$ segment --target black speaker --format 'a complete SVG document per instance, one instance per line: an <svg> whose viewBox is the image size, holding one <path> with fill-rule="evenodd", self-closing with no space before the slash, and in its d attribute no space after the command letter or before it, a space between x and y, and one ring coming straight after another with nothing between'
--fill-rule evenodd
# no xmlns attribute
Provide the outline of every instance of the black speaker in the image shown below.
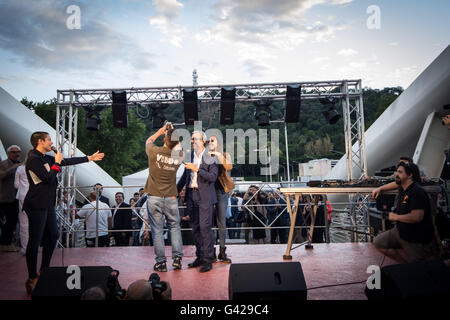
<svg viewBox="0 0 450 320"><path fill-rule="evenodd" d="M99 286L106 289L106 287L108 276L113 270L110 266L80 266L80 289L69 289L67 284L68 280L71 282L69 278L75 276L74 272L68 272L68 267L55 267L45 268L41 273L38 281L32 295L32 299L38 299L59 298L79 300L83 292L88 289L95 286Z"/></svg>
<svg viewBox="0 0 450 320"><path fill-rule="evenodd" d="M380 289L369 289L366 285L365 294L369 300L398 299L435 299L450 298L450 268L446 266L442 259L436 259L404 264L392 265L381 268L380 273Z"/></svg>
<svg viewBox="0 0 450 320"><path fill-rule="evenodd" d="M235 104L235 100L236 88L221 88L221 107L220 124L225 125L230 125L234 123Z"/></svg>
<svg viewBox="0 0 450 320"><path fill-rule="evenodd" d="M229 300L274 300L291 299L306 300L307 296L307 289L300 262L277 262L275 263L253 263L231 264L229 272Z"/></svg>
<svg viewBox="0 0 450 320"><path fill-rule="evenodd" d="M128 128L128 109L126 91L112 91L112 103L113 123L114 127L121 128Z"/></svg>
<svg viewBox="0 0 450 320"><path fill-rule="evenodd" d="M185 124L188 125L194 125L194 121L198 121L198 104L197 89L183 89L184 112Z"/></svg>
<svg viewBox="0 0 450 320"><path fill-rule="evenodd" d="M301 101L300 97L301 93L301 86L299 85L289 85L287 86L286 97L285 120L286 123L295 123L299 121L299 117L301 105Z"/></svg>

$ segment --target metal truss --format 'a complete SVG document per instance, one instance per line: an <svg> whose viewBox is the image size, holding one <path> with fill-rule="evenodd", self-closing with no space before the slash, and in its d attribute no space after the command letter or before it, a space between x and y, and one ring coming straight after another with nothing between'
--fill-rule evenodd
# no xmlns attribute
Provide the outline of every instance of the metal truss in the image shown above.
<svg viewBox="0 0 450 320"><path fill-rule="evenodd" d="M251 101L260 100L266 98L273 100L286 100L286 85L301 85L302 91L301 99L316 99L324 97L328 97L343 98L347 96L357 98L361 93L361 80L341 80L336 81L296 82L276 83L242 84L191 86L163 87L133 88L90 89L78 89L58 90L58 106L66 106L73 104L76 106L84 106L93 104L108 105L112 104L112 91L122 90L127 92L127 99L129 104L162 103L179 103L183 102L182 89L197 89L199 101L221 100L221 88L236 88L236 101ZM342 91L344 82L346 85L346 92ZM76 104L73 99L75 97Z"/></svg>
<svg viewBox="0 0 450 320"><path fill-rule="evenodd" d="M342 101L346 150L347 176L348 181L354 179L354 168L360 169L363 176L367 176L364 139L364 117L361 80L332 80L330 81L292 82L276 83L242 84L191 86L133 88L89 89L77 89L57 90L56 146L64 153L65 157L71 157L76 156L77 144L77 130L78 108L96 105L111 106L112 102L112 91L126 91L129 107L135 107L137 113L145 114L150 104L161 103L183 103L183 89L197 89L198 102L220 102L222 88L236 88L235 100L239 103L251 102L266 99L277 101L286 100L286 86L291 85L301 85L302 91L300 99L307 100L331 97ZM66 190L68 198L67 206L75 208L75 193L73 187L76 187L75 174L76 166L63 167L63 172L59 175L58 180L59 191L57 197L58 203L62 206L62 190ZM60 223L61 228L66 223ZM356 148L351 148L355 144ZM68 244L68 235L66 240Z"/></svg>

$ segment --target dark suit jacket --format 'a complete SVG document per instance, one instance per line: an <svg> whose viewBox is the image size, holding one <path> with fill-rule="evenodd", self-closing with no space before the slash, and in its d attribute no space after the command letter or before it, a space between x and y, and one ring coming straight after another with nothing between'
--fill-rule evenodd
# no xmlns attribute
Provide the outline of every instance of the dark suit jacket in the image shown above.
<svg viewBox="0 0 450 320"><path fill-rule="evenodd" d="M271 223L277 215L281 213L285 208L286 202L283 198L279 197L279 209L274 206L268 206L267 209L269 223ZM283 225L289 225L290 220L288 210L287 212L287 208L279 218L280 224ZM276 201L274 197L273 199L269 200L268 205L272 205L276 204Z"/></svg>
<svg viewBox="0 0 450 320"><path fill-rule="evenodd" d="M214 158L208 155L207 150L205 150L202 159L197 175L197 179L198 187L200 195L200 202L203 204L209 204L211 205L217 203L217 198L214 184L216 182L218 175L218 167ZM185 169L184 172L177 185L178 191L179 193L184 186L189 187L191 180L191 174L192 170ZM188 206L190 201L192 201L191 196L188 191L186 194L187 198ZM193 161L194 155L192 150L191 155L191 161Z"/></svg>
<svg viewBox="0 0 450 320"><path fill-rule="evenodd" d="M113 230L121 230L132 229L132 224L131 222L132 214L130 205L124 202L122 202L119 207L120 208L129 208L127 209L118 209L115 215L114 216L114 211L116 207L116 205L113 207L112 212L114 224ZM126 233L131 235L131 231Z"/></svg>

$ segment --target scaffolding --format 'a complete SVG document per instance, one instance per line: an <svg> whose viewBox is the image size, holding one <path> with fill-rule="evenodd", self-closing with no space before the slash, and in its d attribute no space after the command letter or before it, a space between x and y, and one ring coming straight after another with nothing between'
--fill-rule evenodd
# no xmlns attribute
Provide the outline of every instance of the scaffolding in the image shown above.
<svg viewBox="0 0 450 320"><path fill-rule="evenodd" d="M67 157L76 157L77 143L77 131L78 111L80 107L102 106L107 107L112 106L112 91L125 91L127 95L127 102L129 106L136 109L136 113L148 113L150 104L161 103L183 103L183 89L197 89L198 102L220 102L222 88L236 88L236 94L235 99L237 103L242 103L268 99L275 101L286 100L286 87L290 85L301 85L302 90L300 100L310 100L324 98L334 98L341 102L343 110L345 143L346 149L347 180L352 180L367 176L367 169L365 157L364 130L364 116L361 79L356 80L343 80L275 83L241 84L184 86L164 87L128 88L93 89L77 89L57 90L56 117L56 147ZM62 173L58 177L58 185L57 202L61 208L65 206L75 207L76 187L75 172L76 166L69 166L62 169ZM74 226L66 215L57 215L63 220L60 224L61 232L64 225L73 232ZM67 204L63 204L64 191L68 199ZM355 169L359 169L361 173L357 178ZM65 240L67 247L69 243L68 234ZM60 238L60 246L64 240Z"/></svg>

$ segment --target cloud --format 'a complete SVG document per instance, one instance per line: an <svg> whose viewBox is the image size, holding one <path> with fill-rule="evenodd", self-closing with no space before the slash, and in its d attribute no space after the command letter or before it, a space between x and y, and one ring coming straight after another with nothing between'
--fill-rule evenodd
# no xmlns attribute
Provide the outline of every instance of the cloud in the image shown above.
<svg viewBox="0 0 450 320"><path fill-rule="evenodd" d="M252 0L221 0L213 6L214 13L213 18L215 26L196 34L196 39L203 42L231 42L260 44L266 47L272 47L286 49L292 49L310 38L313 42L326 42L333 37L337 31L345 29L346 25L341 24L327 25L319 21L309 25L303 20L303 14L312 7L321 4L338 5L347 4L353 0L284 0L280 1L262 0L258 1Z"/></svg>
<svg viewBox="0 0 450 320"><path fill-rule="evenodd" d="M338 52L338 56L339 55L346 57L352 57L357 55L359 53L355 50L350 48L348 49L343 49Z"/></svg>
<svg viewBox="0 0 450 320"><path fill-rule="evenodd" d="M75 29L71 30L67 28L66 22L70 15L65 12L72 1L43 0L39 1L13 0L5 0L0 3L0 49L11 52L20 57L26 65L40 68L64 70L79 69L88 70L104 68L108 63L122 63L140 70L153 67L152 54L135 45L132 39L118 32L102 21L97 12L90 11L85 7L81 6L81 29Z"/></svg>
<svg viewBox="0 0 450 320"><path fill-rule="evenodd" d="M174 22L179 15L184 5L176 0L153 0L153 5L155 6L157 14L153 16L149 19L150 24L156 27L163 35L167 37L168 41L173 45L177 47L181 47L182 35L185 31L184 27Z"/></svg>

